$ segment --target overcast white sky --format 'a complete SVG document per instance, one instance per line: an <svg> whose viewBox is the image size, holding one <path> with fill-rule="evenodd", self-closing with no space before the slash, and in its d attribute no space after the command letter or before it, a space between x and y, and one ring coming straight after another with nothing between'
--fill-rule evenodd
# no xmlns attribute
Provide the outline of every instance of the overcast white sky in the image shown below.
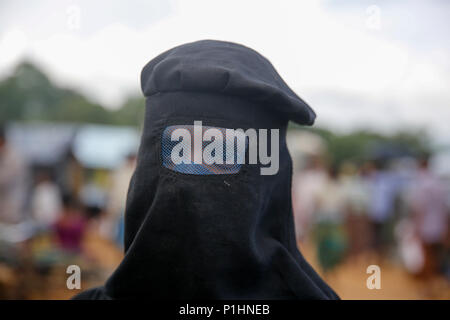
<svg viewBox="0 0 450 320"><path fill-rule="evenodd" d="M58 85L80 88L86 95L103 103L109 107L116 107L130 94L139 91L139 75L144 64L161 52L183 43L203 39L218 39L242 43L255 49L270 59L287 83L318 112L317 125L340 130L367 128L389 131L405 128L424 128L439 140L450 143L450 40L450 1L441 0L383 1L350 0L298 1L255 1L229 0L225 1L197 0L176 1L158 0L148 1L64 0L52 1L0 0L0 77L7 76L22 59L28 58L44 68Z"/></svg>

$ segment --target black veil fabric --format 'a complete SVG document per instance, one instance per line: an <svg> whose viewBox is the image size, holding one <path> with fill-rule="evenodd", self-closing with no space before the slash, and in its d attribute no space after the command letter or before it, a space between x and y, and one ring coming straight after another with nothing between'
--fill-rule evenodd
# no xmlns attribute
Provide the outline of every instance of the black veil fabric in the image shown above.
<svg viewBox="0 0 450 320"><path fill-rule="evenodd" d="M316 117L314 111L286 85L267 59L251 49L234 43L206 40L187 44L172 49L151 60L144 68L141 76L142 90L147 99L144 126L136 169L129 187L125 215L125 258L103 287L89 290L74 297L80 299L123 299L144 298L167 299L339 299L333 290L322 280L305 260L297 248L294 229L291 199L292 162L286 144L286 128L289 120L310 126ZM165 128L174 125L191 125L200 120L204 126L237 129L279 129L279 171L273 175L260 175L261 164L244 164L237 174L198 175L176 172L163 166L161 162L161 137Z"/></svg>

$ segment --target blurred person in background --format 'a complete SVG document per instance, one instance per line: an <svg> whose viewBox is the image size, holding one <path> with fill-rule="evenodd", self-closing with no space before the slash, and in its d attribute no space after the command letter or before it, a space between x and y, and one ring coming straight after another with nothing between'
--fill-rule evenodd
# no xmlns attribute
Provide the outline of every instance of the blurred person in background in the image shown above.
<svg viewBox="0 0 450 320"><path fill-rule="evenodd" d="M26 184L26 167L23 159L10 144L8 144L6 137L6 127L0 124L0 223L13 224L21 222L25 217L24 211L27 185Z"/></svg>
<svg viewBox="0 0 450 320"><path fill-rule="evenodd" d="M135 169L136 163L136 154L132 153L127 156L121 166L118 167L113 174L112 179L111 188L109 191L109 197L107 214L104 220L106 225L110 229L109 233L111 237L119 246L123 246L124 226L124 215L127 193L131 178Z"/></svg>
<svg viewBox="0 0 450 320"><path fill-rule="evenodd" d="M344 163L341 168L340 183L341 188L345 201L345 216L346 232L348 237L349 251L349 256L353 258L358 258L369 248L371 239L370 234L370 227L367 215L367 208L370 196L369 188L366 181L363 176L364 172L355 165L350 163Z"/></svg>
<svg viewBox="0 0 450 320"><path fill-rule="evenodd" d="M32 215L39 227L46 229L54 225L61 212L61 194L59 188L53 180L48 172L43 171L37 174L37 180L31 200L31 209Z"/></svg>
<svg viewBox="0 0 450 320"><path fill-rule="evenodd" d="M76 158L71 149L67 155L65 160L63 164L62 163L61 177L62 193L67 194L71 194L78 199L81 195L81 191L84 183L83 167Z"/></svg>
<svg viewBox="0 0 450 320"><path fill-rule="evenodd" d="M393 234L396 202L402 183L402 179L392 170L388 166L389 162L385 159L378 159L374 162L375 166L371 173L367 177L371 196L369 200L369 205L368 212L371 225L373 238L372 245L378 259L385 257L389 250L393 242Z"/></svg>
<svg viewBox="0 0 450 320"><path fill-rule="evenodd" d="M344 193L338 180L336 168L332 167L328 170L328 175L323 186L318 195L318 200L314 218L315 222L314 234L317 244L317 256L320 264L324 272L328 272L335 268L338 264L342 262L345 256L347 247L345 230L343 228L345 201Z"/></svg>
<svg viewBox="0 0 450 320"><path fill-rule="evenodd" d="M107 194L105 189L95 181L95 177L88 182L82 186L80 193L80 201L82 205L87 218L101 222L104 212L106 208L107 200ZM109 228L104 228L100 223L100 233L106 236L110 235L109 234Z"/></svg>
<svg viewBox="0 0 450 320"><path fill-rule="evenodd" d="M302 240L307 240L306 237L311 230L311 225L317 205L318 198L324 187L327 181L327 173L323 161L323 156L319 155L312 155L308 158L306 167L304 170L294 174L292 192L292 199L294 216L296 233L296 237L298 241Z"/></svg>
<svg viewBox="0 0 450 320"><path fill-rule="evenodd" d="M448 208L446 204L446 194L444 185L440 182L439 178L433 174L429 168L429 156L427 155L420 159L419 168L417 174L410 189L409 199L413 222L418 236L422 244L424 258L423 267L419 274L425 279L435 276L442 268L443 251L448 230Z"/></svg>
<svg viewBox="0 0 450 320"><path fill-rule="evenodd" d="M79 208L77 202L69 195L64 195L62 201L63 205L60 217L55 224L55 231L58 244L64 251L72 253L78 253L82 251L81 248L83 237L85 233L87 225L86 220Z"/></svg>

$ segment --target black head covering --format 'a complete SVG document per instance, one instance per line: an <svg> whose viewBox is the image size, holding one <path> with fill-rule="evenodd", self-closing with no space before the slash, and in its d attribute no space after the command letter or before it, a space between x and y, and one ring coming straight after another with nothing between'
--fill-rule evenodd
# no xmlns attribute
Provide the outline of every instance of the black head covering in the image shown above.
<svg viewBox="0 0 450 320"><path fill-rule="evenodd" d="M163 298L249 299L334 299L338 296L324 283L299 252L295 242L291 197L292 164L285 142L288 120L310 126L316 117L312 109L285 84L268 60L253 50L234 43L207 40L182 45L165 52L149 62L143 69L141 77L142 89L146 99L146 109L144 127L136 169L129 188L125 216L125 257L104 287L79 297L112 298L131 298L140 297ZM237 129L260 128L280 130L280 161L278 174L260 175L260 165L244 164L238 173L206 175L176 172L161 165L162 135L166 127L177 125L192 125L198 119L205 126Z"/></svg>

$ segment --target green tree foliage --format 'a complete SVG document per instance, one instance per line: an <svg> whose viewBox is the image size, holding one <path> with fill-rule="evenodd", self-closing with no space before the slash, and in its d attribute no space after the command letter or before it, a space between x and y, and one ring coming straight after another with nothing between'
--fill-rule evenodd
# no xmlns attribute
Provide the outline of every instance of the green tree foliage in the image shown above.
<svg viewBox="0 0 450 320"><path fill-rule="evenodd" d="M90 123L109 124L128 125L139 126L142 120L144 111L144 105L143 98L132 97L118 110L109 110L98 104L91 101L81 94L73 90L59 87L54 85L44 73L31 63L25 62L18 66L12 75L0 82L0 118L2 122L17 121L29 121L36 120L60 122Z"/></svg>
<svg viewBox="0 0 450 320"><path fill-rule="evenodd" d="M144 112L145 102L144 98L140 96L130 96L125 102L118 110L112 113L113 118L112 121L113 124L126 125L137 125L141 126L143 123Z"/></svg>
<svg viewBox="0 0 450 320"><path fill-rule="evenodd" d="M368 131L358 131L346 134L336 134L328 130L320 128L305 129L317 134L323 138L326 143L327 149L327 155L331 163L338 166L345 162L352 162L356 164L360 164L366 161L385 157L402 155L419 156L430 152L428 137L425 133L420 131L414 132L399 132L393 135L384 135Z"/></svg>

